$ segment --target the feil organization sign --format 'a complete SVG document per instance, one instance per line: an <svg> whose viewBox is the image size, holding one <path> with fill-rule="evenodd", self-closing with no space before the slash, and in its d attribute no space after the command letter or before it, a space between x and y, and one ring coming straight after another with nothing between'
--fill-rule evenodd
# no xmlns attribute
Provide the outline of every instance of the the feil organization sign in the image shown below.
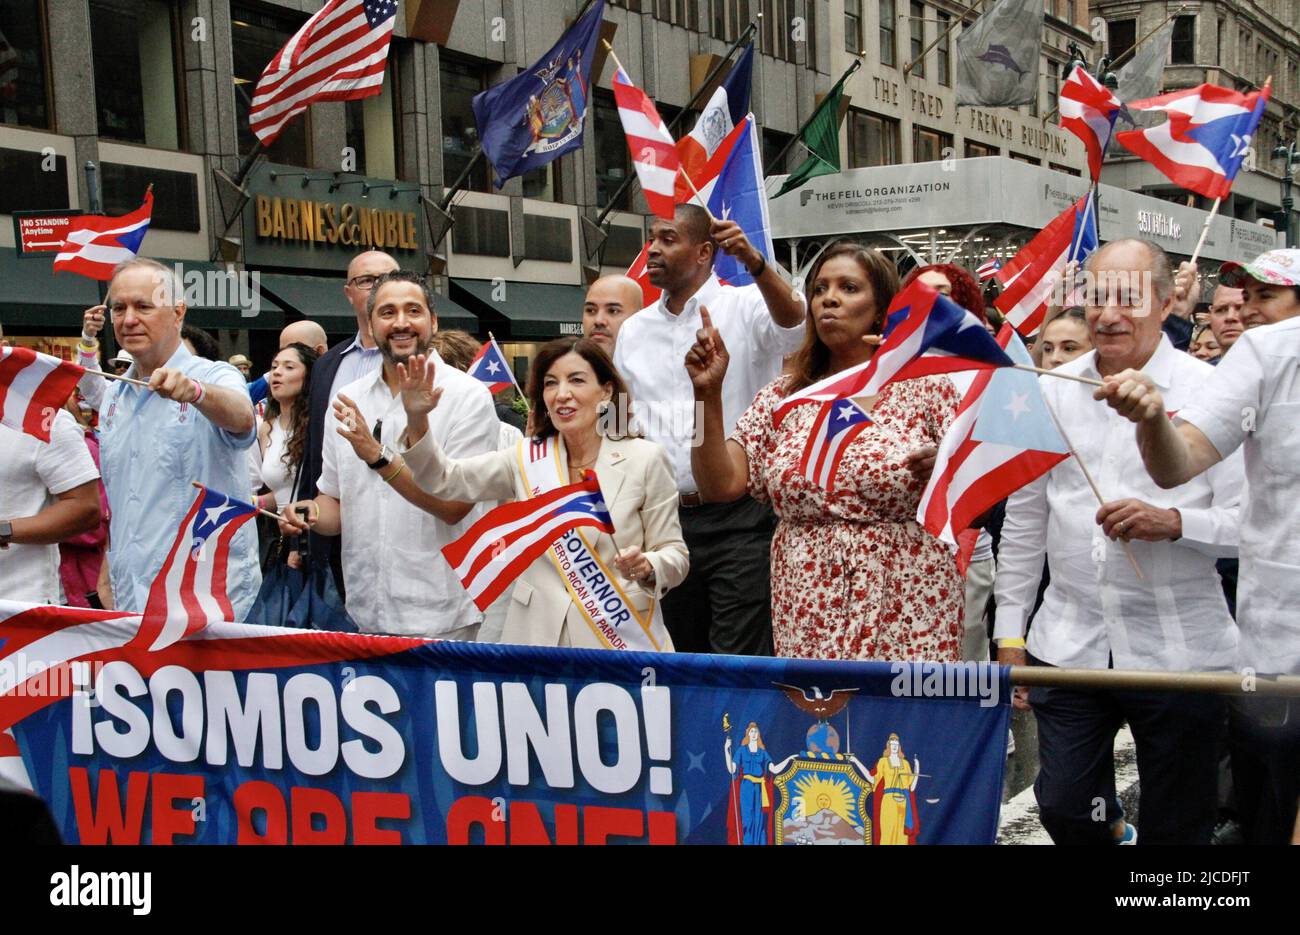
<svg viewBox="0 0 1300 935"><path fill-rule="evenodd" d="M354 255L365 250L381 250L392 254L404 268L422 263L424 231L418 188L410 184L360 176L340 175L264 162L251 173L246 184L251 197L243 212L245 262L251 266L295 269L344 270Z"/></svg>

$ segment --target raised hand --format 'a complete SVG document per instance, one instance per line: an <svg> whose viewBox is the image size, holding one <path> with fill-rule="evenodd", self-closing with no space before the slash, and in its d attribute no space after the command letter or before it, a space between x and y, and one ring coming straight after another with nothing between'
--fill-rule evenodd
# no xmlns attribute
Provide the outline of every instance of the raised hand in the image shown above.
<svg viewBox="0 0 1300 935"><path fill-rule="evenodd" d="M743 230L734 220L716 220L712 223L710 233L715 242L724 253L736 257L748 269L752 269L758 262L761 256L751 244Z"/></svg>
<svg viewBox="0 0 1300 935"><path fill-rule="evenodd" d="M101 303L88 309L83 313L83 336L89 339L95 339L105 325L105 314L108 308Z"/></svg>
<svg viewBox="0 0 1300 935"><path fill-rule="evenodd" d="M431 356L421 354L412 356L406 364L398 363L397 368L398 389L401 394L403 405L408 415L423 415L432 411L437 405L442 395L442 388L434 389L435 363Z"/></svg>
<svg viewBox="0 0 1300 935"><path fill-rule="evenodd" d="M367 423L356 403L340 393L333 405L335 415L340 424L337 432L348 441L357 456L367 464L377 461L382 454L382 445L376 441L367 429Z"/></svg>
<svg viewBox="0 0 1300 935"><path fill-rule="evenodd" d="M686 356L685 365L693 385L698 393L720 392L729 362L729 355L720 334L712 322L706 307L700 306L702 326L697 332L696 341Z"/></svg>

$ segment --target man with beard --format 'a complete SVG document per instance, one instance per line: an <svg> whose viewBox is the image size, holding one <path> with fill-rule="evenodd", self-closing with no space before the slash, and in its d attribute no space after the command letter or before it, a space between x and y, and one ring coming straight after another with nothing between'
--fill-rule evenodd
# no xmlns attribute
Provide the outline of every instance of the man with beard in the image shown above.
<svg viewBox="0 0 1300 935"><path fill-rule="evenodd" d="M315 498L286 506L280 527L287 536L307 530L341 537L342 570L347 584L346 609L362 632L474 640L482 618L439 551L465 532L485 507L428 497L422 508L411 505L391 487L407 469L400 447L407 420L398 387L398 366L417 354L431 354L442 401L430 416L429 432L451 457L463 458L496 450L499 431L491 395L481 382L445 364L432 348L432 336L438 327L431 293L418 273L398 270L378 276L369 292L367 325L382 358L381 368L342 387L333 401L323 440L322 465Z"/></svg>

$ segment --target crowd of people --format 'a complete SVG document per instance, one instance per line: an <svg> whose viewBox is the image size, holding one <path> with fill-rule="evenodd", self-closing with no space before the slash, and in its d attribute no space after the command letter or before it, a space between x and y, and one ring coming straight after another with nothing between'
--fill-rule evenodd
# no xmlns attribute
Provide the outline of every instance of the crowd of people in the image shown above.
<svg viewBox="0 0 1300 935"><path fill-rule="evenodd" d="M1105 385L1041 377L1041 389L1076 453L988 514L968 567L916 522L917 505L962 395L948 376L899 381L858 402L872 423L847 446L833 491L808 480L798 465L817 407L798 407L777 425L772 412L790 394L872 357L894 296L914 278L951 297L995 330L1000 323L970 272L948 263L910 269L906 280L884 254L849 241L829 245L793 287L733 223L680 204L674 218L653 221L647 275L662 296L647 305L635 280L608 275L588 287L581 338L561 338L538 349L525 384L526 419L466 372L480 347L470 334L438 330L437 301L424 279L377 250L353 257L340 292L356 314L356 335L332 348L314 321L290 323L264 376L242 355L220 362L209 336L187 325L181 287L167 266L139 257L117 269L103 304L85 312L79 362L145 380L147 387L86 375L45 442L0 428L0 598L141 610L199 482L280 515L277 525L245 526L233 538L226 578L236 619L264 619L288 566L342 601L336 617L365 632L557 646L611 646L605 624L576 601L549 553L534 561L488 611L479 610L441 552L492 507L596 475L616 532L582 538L604 580L617 583L640 648L827 659L950 662L987 659L1034 666L1300 674L1300 507L1300 250L1273 250L1249 264L1225 264L1204 312L1196 272L1145 240L1112 241L1092 254L1086 268L1100 283L1119 274L1151 284L1145 303L1106 289L1049 314L1031 349L1041 367ZM1124 721L1138 744L1143 842L1207 841L1221 815L1219 761L1231 745L1236 812L1248 841L1290 840L1300 791L1300 719L1282 701L1048 687L1016 694L1039 723L1041 820L1057 842L1132 841L1116 792L1110 744ZM720 252L736 258L754 280L743 288L721 283L713 269ZM119 351L101 364L100 333L109 325Z"/></svg>

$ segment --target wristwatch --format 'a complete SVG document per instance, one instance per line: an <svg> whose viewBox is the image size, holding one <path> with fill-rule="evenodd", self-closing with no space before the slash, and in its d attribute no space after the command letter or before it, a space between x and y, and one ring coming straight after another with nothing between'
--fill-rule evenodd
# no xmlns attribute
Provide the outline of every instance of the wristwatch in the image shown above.
<svg viewBox="0 0 1300 935"><path fill-rule="evenodd" d="M13 529L11 521L4 521L0 520L0 550L8 549L13 534Z"/></svg>
<svg viewBox="0 0 1300 935"><path fill-rule="evenodd" d="M387 445L382 445L380 455L376 461L367 463L368 467L373 470L381 470L389 465L393 456L393 452L389 449Z"/></svg>

